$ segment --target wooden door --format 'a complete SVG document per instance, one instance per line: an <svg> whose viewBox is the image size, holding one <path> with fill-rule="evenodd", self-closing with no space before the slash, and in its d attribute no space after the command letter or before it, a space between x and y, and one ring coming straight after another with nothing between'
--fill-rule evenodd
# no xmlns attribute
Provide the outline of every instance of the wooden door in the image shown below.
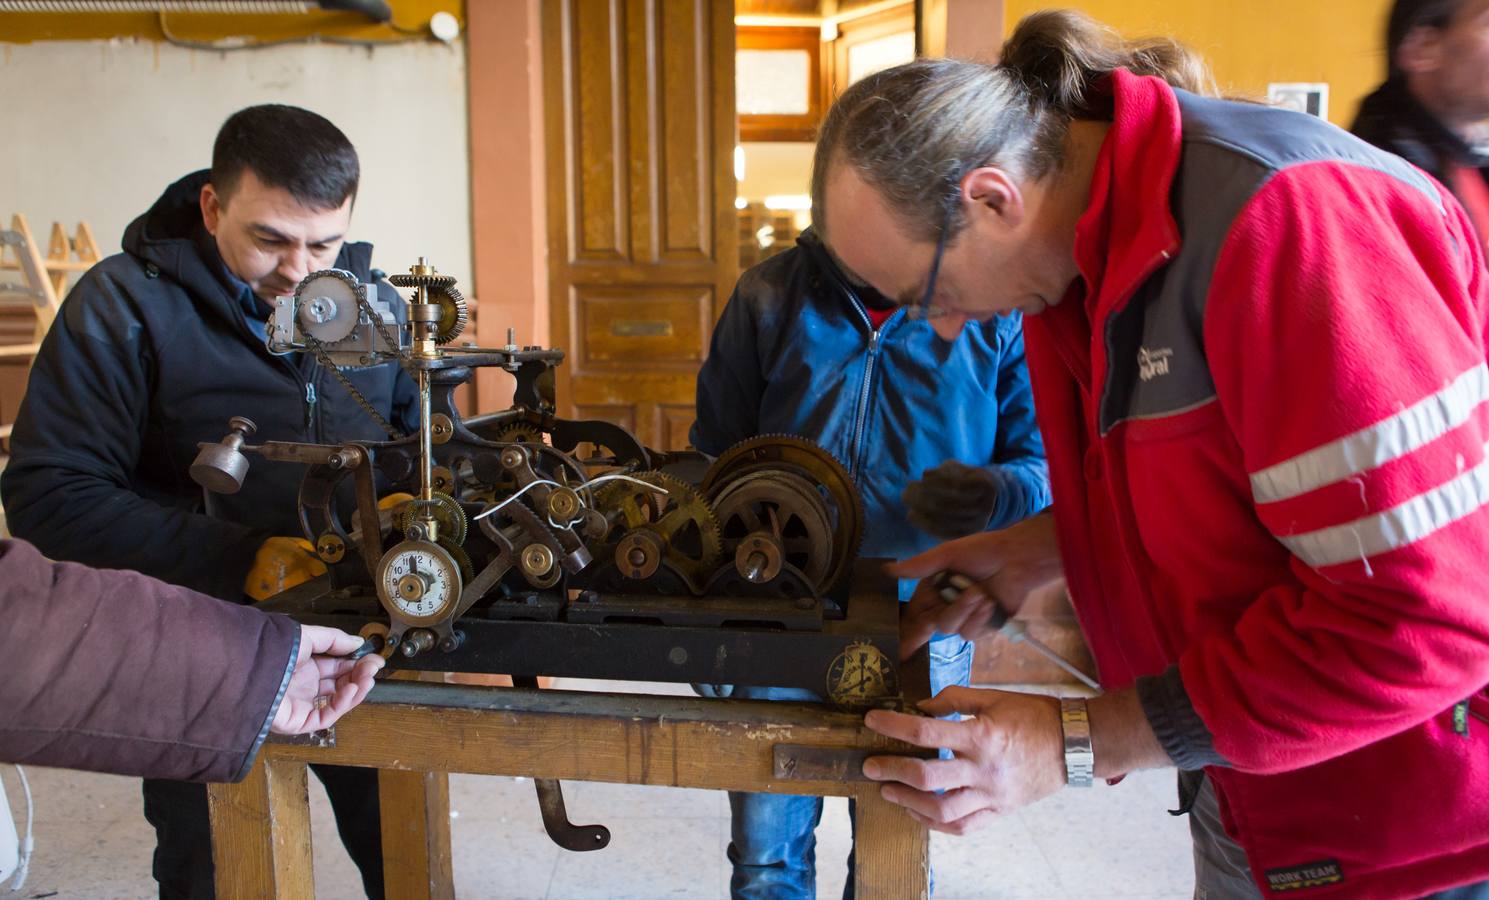
<svg viewBox="0 0 1489 900"><path fill-rule="evenodd" d="M543 6L544 68L552 341L569 353L557 376L561 415L603 419L631 428L645 444L660 449L684 448L693 418L695 380L718 313L736 278L732 159L735 142L733 3L729 0L553 0Z"/></svg>

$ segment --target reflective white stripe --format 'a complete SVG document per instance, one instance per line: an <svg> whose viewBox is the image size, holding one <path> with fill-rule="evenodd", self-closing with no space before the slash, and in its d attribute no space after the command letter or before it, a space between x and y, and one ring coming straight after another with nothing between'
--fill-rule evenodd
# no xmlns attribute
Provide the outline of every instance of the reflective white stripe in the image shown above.
<svg viewBox="0 0 1489 900"><path fill-rule="evenodd" d="M1474 409L1489 400L1489 367L1481 364L1465 372L1442 390L1388 418L1335 441L1254 473L1249 477L1256 503L1271 503L1298 496L1381 466L1433 441L1466 422Z"/></svg>
<svg viewBox="0 0 1489 900"><path fill-rule="evenodd" d="M1308 533L1278 538L1294 555L1315 568L1359 559L1363 560L1413 543L1489 504L1489 447L1485 447L1486 461L1441 486L1382 513L1362 518L1353 522Z"/></svg>

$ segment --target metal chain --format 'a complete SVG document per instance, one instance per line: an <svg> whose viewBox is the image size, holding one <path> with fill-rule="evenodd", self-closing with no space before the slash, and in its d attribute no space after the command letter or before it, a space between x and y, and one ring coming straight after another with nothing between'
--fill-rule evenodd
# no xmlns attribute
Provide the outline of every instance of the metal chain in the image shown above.
<svg viewBox="0 0 1489 900"><path fill-rule="evenodd" d="M379 426L391 439L396 440L405 437L392 426L382 414L365 397L332 360L321 341L307 334L304 338L319 362L333 375L348 392L355 401Z"/></svg>

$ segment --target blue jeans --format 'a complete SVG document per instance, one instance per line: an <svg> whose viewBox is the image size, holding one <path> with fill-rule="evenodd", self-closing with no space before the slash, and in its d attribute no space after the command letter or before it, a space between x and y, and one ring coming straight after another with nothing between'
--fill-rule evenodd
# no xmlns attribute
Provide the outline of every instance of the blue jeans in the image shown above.
<svg viewBox="0 0 1489 900"><path fill-rule="evenodd" d="M732 865L731 894L737 900L791 900L815 897L815 829L821 818L823 803L822 797L758 793L730 792L731 836L728 857ZM973 644L953 635L932 641L929 648L931 694L951 685L968 685L972 674ZM700 687L701 694L742 699L793 701L821 701L821 696L803 688ZM850 850L844 899L853 898L853 855Z"/></svg>

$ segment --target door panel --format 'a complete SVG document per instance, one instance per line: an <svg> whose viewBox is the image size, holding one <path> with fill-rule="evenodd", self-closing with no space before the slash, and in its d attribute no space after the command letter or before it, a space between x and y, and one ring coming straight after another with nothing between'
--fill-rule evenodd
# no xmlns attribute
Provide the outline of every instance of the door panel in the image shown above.
<svg viewBox="0 0 1489 900"><path fill-rule="evenodd" d="M738 274L734 230L732 154L734 144L733 3L723 0L557 0L543 7L551 310L554 343L570 351L557 376L561 414L597 415L636 430L641 441L660 450L685 446L696 379L720 305Z"/></svg>

